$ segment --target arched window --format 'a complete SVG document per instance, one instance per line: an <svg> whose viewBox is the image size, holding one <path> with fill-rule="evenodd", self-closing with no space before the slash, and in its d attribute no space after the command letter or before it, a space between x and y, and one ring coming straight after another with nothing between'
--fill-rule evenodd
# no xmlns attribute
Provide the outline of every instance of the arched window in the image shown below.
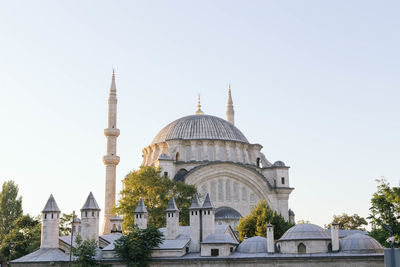
<svg viewBox="0 0 400 267"><path fill-rule="evenodd" d="M226 201L231 201L231 185L230 180L226 180L225 196Z"/></svg>
<svg viewBox="0 0 400 267"><path fill-rule="evenodd" d="M332 245L330 242L328 245L328 252L332 252Z"/></svg>
<svg viewBox="0 0 400 267"><path fill-rule="evenodd" d="M191 159L191 148L190 146L186 146L185 153L185 161L190 161Z"/></svg>
<svg viewBox="0 0 400 267"><path fill-rule="evenodd" d="M218 201L222 201L224 200L223 195L223 182L220 178L220 180L218 180Z"/></svg>
<svg viewBox="0 0 400 267"><path fill-rule="evenodd" d="M242 201L248 202L247 201L247 194L246 187L243 186L242 189Z"/></svg>
<svg viewBox="0 0 400 267"><path fill-rule="evenodd" d="M216 183L217 182L213 181L212 180L210 188L211 198L212 201L216 201L217 200L216 187Z"/></svg>
<svg viewBox="0 0 400 267"><path fill-rule="evenodd" d="M179 152L177 152L175 157L175 161L178 162L179 160Z"/></svg>
<svg viewBox="0 0 400 267"><path fill-rule="evenodd" d="M285 178L283 177L281 177L281 182L283 186L285 183Z"/></svg>
<svg viewBox="0 0 400 267"><path fill-rule="evenodd" d="M306 252L306 246L302 243L301 242L298 246L298 254L305 254Z"/></svg>
<svg viewBox="0 0 400 267"><path fill-rule="evenodd" d="M197 148L197 161L202 161L202 147L199 145Z"/></svg>
<svg viewBox="0 0 400 267"><path fill-rule="evenodd" d="M239 194L238 190L239 191L238 187L238 183L234 182L233 185L233 198L235 202L238 202L239 200Z"/></svg>
<svg viewBox="0 0 400 267"><path fill-rule="evenodd" d="M256 166L259 167L261 166L260 159L261 158L257 158L256 162Z"/></svg>
<svg viewBox="0 0 400 267"><path fill-rule="evenodd" d="M210 161L214 161L214 147L210 145L208 147L208 160Z"/></svg>

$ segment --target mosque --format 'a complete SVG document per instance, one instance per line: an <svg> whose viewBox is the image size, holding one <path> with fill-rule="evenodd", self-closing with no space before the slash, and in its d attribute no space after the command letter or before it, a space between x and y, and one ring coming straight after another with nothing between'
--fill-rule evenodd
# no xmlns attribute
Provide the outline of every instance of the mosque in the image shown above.
<svg viewBox="0 0 400 267"><path fill-rule="evenodd" d="M278 240L274 240L274 225L267 225L267 237L251 237L240 243L234 230L240 218L250 213L253 206L260 200L265 200L271 208L279 213L288 221L295 222L294 213L289 208L289 197L294 188L290 187L289 178L289 168L282 160L271 163L261 151L263 145L250 143L243 133L235 126L234 110L231 89L229 85L226 119L206 114L201 110L200 96L195 114L180 118L166 125L143 150L143 160L142 165L159 167L165 176L196 186L202 197L194 196L189 210L190 226L179 226L179 210L172 196L166 210L166 227L160 229L165 238L160 246L153 249L151 266L248 266L252 265L263 266L382 266L384 260L382 247L376 240L368 236L366 232L339 229L337 224L333 223L330 231L313 224L299 224L291 228ZM46 265L67 266L70 259L71 246L76 246L75 238L78 234L84 239L96 239L98 246L96 258L100 261L115 266L126 266L115 254L113 243L121 237L123 218L113 214L112 209L116 202L116 168L120 160L117 154L117 141L120 131L117 127L117 93L114 70L108 100L108 126L104 131L107 141L107 152L103 159L106 169L104 216L103 224L99 233L100 208L91 192L82 206L80 218L73 219L73 236L59 236L59 220L60 210L52 194L42 212L42 236L40 249L11 262L11 266L42 266ZM141 198L135 211L135 223L143 230L147 227L147 210L144 202Z"/></svg>

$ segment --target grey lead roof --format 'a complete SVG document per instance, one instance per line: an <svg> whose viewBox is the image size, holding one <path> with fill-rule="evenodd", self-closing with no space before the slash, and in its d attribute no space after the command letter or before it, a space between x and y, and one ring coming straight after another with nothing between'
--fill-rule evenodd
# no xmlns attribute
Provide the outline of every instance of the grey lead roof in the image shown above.
<svg viewBox="0 0 400 267"><path fill-rule="evenodd" d="M160 143L165 141L178 139L187 140L196 140L203 139L235 141L246 143L250 143L239 129L232 124L223 119L209 115L190 115L176 120L169 124L160 131L153 140L152 144Z"/></svg>
<svg viewBox="0 0 400 267"><path fill-rule="evenodd" d="M200 243L205 244L232 244L237 245L238 243L237 241L233 239L230 235L221 233L214 233L209 235Z"/></svg>
<svg viewBox="0 0 400 267"><path fill-rule="evenodd" d="M147 213L147 211L146 207L142 198L140 198L138 205L135 210L134 213L134 214L137 213Z"/></svg>
<svg viewBox="0 0 400 267"><path fill-rule="evenodd" d="M177 205L176 205L174 197L173 196L171 197L166 210L167 212L170 211L178 211Z"/></svg>
<svg viewBox="0 0 400 267"><path fill-rule="evenodd" d="M52 194L51 194L42 212L61 212Z"/></svg>
<svg viewBox="0 0 400 267"><path fill-rule="evenodd" d="M196 193L193 197L191 205L189 208L189 210L199 209L201 208L199 199L198 198L197 194Z"/></svg>
<svg viewBox="0 0 400 267"><path fill-rule="evenodd" d="M204 202L202 206L203 210L204 208L211 209L209 208L214 208L210 199L210 197L208 193L207 194L205 198Z"/></svg>
<svg viewBox="0 0 400 267"><path fill-rule="evenodd" d="M238 246L237 251L241 253L248 253L252 254L257 253L266 253L267 251L267 238L259 236L255 236L245 240Z"/></svg>
<svg viewBox="0 0 400 267"><path fill-rule="evenodd" d="M292 227L284 233L280 239L279 238L278 242L282 241L297 240L321 240L330 239L330 237L327 233L326 230L321 227L317 225L311 224L299 224Z"/></svg>
<svg viewBox="0 0 400 267"><path fill-rule="evenodd" d="M12 261L12 263L17 263L36 262L65 262L69 261L69 254L63 253L60 249L56 248L41 248L29 254L19 258Z"/></svg>
<svg viewBox="0 0 400 267"><path fill-rule="evenodd" d="M82 208L81 207L81 211L84 210L100 210L100 209L91 191L86 201Z"/></svg>
<svg viewBox="0 0 400 267"><path fill-rule="evenodd" d="M355 233L346 237L341 240L340 241L340 248L343 253L358 254L377 253L381 253L383 252L383 248L379 243L378 241L374 239L367 235L359 233Z"/></svg>

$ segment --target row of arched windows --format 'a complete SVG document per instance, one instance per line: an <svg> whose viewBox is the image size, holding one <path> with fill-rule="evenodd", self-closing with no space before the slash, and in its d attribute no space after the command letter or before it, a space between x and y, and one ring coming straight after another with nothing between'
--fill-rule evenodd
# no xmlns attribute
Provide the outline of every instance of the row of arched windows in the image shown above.
<svg viewBox="0 0 400 267"><path fill-rule="evenodd" d="M204 197L208 193L209 193L212 201L225 202L223 201L229 202L233 200L235 202L243 201L244 202L248 202L248 194L246 186L242 186L240 187L239 183L235 182L232 183L230 179L224 180L219 178L218 181L212 181L208 184L209 185L205 184L201 186L201 193ZM249 198L250 203L256 203L256 197L254 193L250 191ZM209 191L208 189L209 186ZM233 195L232 193L233 190Z"/></svg>

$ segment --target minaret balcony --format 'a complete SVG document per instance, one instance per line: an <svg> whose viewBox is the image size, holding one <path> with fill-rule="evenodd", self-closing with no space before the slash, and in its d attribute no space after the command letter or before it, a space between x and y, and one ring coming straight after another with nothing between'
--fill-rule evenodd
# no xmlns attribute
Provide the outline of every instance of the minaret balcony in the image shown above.
<svg viewBox="0 0 400 267"><path fill-rule="evenodd" d="M119 156L111 155L107 155L103 156L103 163L106 165L118 165L119 161L120 163L120 158Z"/></svg>
<svg viewBox="0 0 400 267"><path fill-rule="evenodd" d="M118 137L120 134L120 130L116 128L108 128L104 130L104 134L106 137L111 136L113 136Z"/></svg>

